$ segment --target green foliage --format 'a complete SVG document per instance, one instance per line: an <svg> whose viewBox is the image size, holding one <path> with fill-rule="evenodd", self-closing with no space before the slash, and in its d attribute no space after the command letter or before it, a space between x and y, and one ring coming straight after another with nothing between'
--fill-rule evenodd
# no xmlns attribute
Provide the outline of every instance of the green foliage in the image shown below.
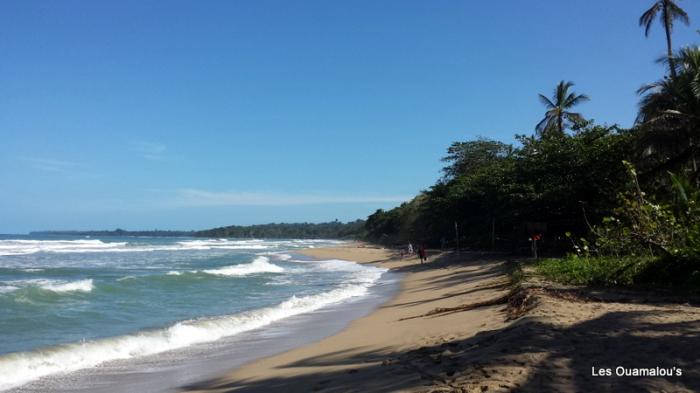
<svg viewBox="0 0 700 393"><path fill-rule="evenodd" d="M598 285L644 285L696 291L700 291L700 190L685 178L671 174L670 198L663 202L652 202L639 185L636 171L630 163L625 162L629 176L628 188L620 194L620 206L614 210L615 215L603 218L601 225L594 227L592 245L585 237L577 240L569 233L576 253L561 259L542 261L537 266L538 271L550 279L573 284Z"/></svg>
<svg viewBox="0 0 700 393"><path fill-rule="evenodd" d="M551 280L574 285L609 286L628 286L652 288L661 288L683 292L700 292L700 266L697 260L682 258L675 258L643 256L621 256L617 257L603 256L594 257L590 256L578 256L573 254L563 258L547 259L536 261L535 268L538 273Z"/></svg>
<svg viewBox="0 0 700 393"><path fill-rule="evenodd" d="M206 237L226 238L230 237L237 238L284 238L288 239L293 238L301 239L314 238L339 239L349 239L359 238L363 236L365 222L360 220L344 223L338 221L323 223L275 223L259 225L243 226L230 226L195 232L193 236Z"/></svg>
<svg viewBox="0 0 700 393"><path fill-rule="evenodd" d="M697 145L700 138L700 49L696 47L681 48L673 58L661 60L675 70L676 75L672 78L666 77L656 82L642 86L637 92L642 95L638 117L638 149L640 156L636 163L644 178L657 178L664 175L665 171L672 170L686 175L698 180L698 164L700 160L700 150Z"/></svg>
<svg viewBox="0 0 700 393"><path fill-rule="evenodd" d="M572 255L565 258L553 259L545 259L537 262L536 269L542 275L552 280L569 284L603 286L627 286L640 284L640 276L653 262L653 258L629 256L621 257L581 257Z"/></svg>
<svg viewBox="0 0 700 393"><path fill-rule="evenodd" d="M513 146L497 141L482 138L474 141L460 142L453 143L447 150L447 156L441 160L450 164L443 168L444 176L446 180L457 178L461 175L468 174L479 170L489 165L493 162L513 155Z"/></svg>
<svg viewBox="0 0 700 393"><path fill-rule="evenodd" d="M593 231L598 254L603 256L636 255L661 256L672 258L700 258L700 192L687 180L670 173L672 187L669 191L671 197L665 202L653 202L640 187L636 171L630 163L625 162L629 176L628 189L620 195L620 206L616 208L614 216L604 218L601 226L597 227Z"/></svg>
<svg viewBox="0 0 700 393"><path fill-rule="evenodd" d="M455 238L454 223L460 227L460 244L474 248L513 248L528 238L522 226L531 221L550 223L549 239L553 239L568 230L582 235L587 229L582 209L584 205L591 219L596 219L609 213L617 202L616 196L624 180L624 168L621 163L630 150L631 137L629 132L613 127L596 126L591 122L583 122L574 127L571 134L555 135L545 138L518 136L520 147L486 139L453 143L447 151L443 178L414 200L389 211L379 210L369 217L365 228L368 240L394 244L410 241L422 241L441 246L443 239L453 244Z"/></svg>
<svg viewBox="0 0 700 393"><path fill-rule="evenodd" d="M420 195L410 201L403 203L399 207L386 211L380 209L368 217L364 227L367 239L377 242L388 244L395 244L410 241L421 241L424 234L419 230L420 226L415 222L418 218L421 207L421 203L425 199L425 195Z"/></svg>

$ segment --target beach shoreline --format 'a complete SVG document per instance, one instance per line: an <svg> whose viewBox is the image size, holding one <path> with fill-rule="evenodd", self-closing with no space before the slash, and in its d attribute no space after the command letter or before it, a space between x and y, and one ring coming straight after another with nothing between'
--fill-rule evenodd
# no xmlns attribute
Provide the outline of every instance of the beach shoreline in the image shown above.
<svg viewBox="0 0 700 393"><path fill-rule="evenodd" d="M277 355L250 362L215 378L183 387L186 392L395 392L544 392L614 391L619 392L660 391L694 392L700 390L700 355L696 350L700 344L700 308L688 303L673 302L649 292L565 286L543 281L525 265L517 282L510 273L517 264L502 255L487 253L432 253L427 264L421 264L416 256L402 257L391 251L359 243L339 247L304 250L305 255L325 259L339 258L382 266L402 275L400 289L394 297L368 315L353 321L336 335ZM672 370L683 375L599 376L595 367L616 371Z"/></svg>
<svg viewBox="0 0 700 393"><path fill-rule="evenodd" d="M393 363L395 358L403 353L419 350L423 347L469 338L481 331L501 328L506 324L502 305L488 306L466 312L441 315L438 321L419 317L438 308L450 308L474 300L484 300L507 293L507 278L504 272L504 259L490 257L481 259L477 254L457 260L454 255L436 253L430 257L428 263L422 265L415 256L402 257L389 250L361 243L354 243L337 247L305 249L300 253L318 259L340 259L383 267L402 275L399 291L394 297L368 315L354 320L341 332L316 342L280 354L250 362L219 377L184 387L183 391L198 392L256 391L395 391L423 385L420 374Z"/></svg>

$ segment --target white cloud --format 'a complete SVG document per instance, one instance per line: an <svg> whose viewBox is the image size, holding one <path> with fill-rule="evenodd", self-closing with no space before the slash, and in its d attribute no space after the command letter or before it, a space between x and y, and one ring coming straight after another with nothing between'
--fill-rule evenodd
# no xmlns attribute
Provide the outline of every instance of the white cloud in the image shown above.
<svg viewBox="0 0 700 393"><path fill-rule="evenodd" d="M163 160L165 157L166 146L162 144L144 141L136 141L131 143L131 149L145 159L158 161L159 160Z"/></svg>
<svg viewBox="0 0 700 393"><path fill-rule="evenodd" d="M277 206L300 205L337 204L391 203L398 203L406 201L412 197L404 196L378 196L356 195L326 195L304 194L285 194L242 192L216 192L194 189L179 189L170 206L177 207L233 206Z"/></svg>

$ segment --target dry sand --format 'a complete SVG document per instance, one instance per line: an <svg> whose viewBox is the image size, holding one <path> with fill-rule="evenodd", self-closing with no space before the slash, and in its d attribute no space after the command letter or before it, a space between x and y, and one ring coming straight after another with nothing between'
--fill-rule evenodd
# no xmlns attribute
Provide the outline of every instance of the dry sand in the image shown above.
<svg viewBox="0 0 700 393"><path fill-rule="evenodd" d="M510 297L505 258L485 254L433 255L427 264L421 265L417 258L401 258L383 249L354 245L343 247L307 250L305 254L319 258L336 258L380 265L403 274L402 287L397 296L368 316L355 321L339 334L291 351L250 363L221 377L186 387L186 391L219 392L386 392L397 391L420 392L453 392L516 391L541 392L700 391L700 312L697 307L628 294L607 299L603 296L582 296L581 291L555 290L539 283ZM614 377L616 366L655 368L681 368L683 375L671 377ZM533 307L524 316L506 322L514 309L524 304ZM594 377L591 367L612 369L613 377Z"/></svg>

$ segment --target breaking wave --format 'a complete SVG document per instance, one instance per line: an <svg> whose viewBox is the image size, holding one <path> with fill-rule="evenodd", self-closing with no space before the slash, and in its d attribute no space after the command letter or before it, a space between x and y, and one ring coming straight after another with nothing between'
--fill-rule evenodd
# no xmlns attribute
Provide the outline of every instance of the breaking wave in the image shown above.
<svg viewBox="0 0 700 393"><path fill-rule="evenodd" d="M299 248L310 247L319 244L336 244L340 241L311 239L307 240L285 240L273 241L258 239L235 240L231 239L208 239L179 241L175 243L162 245L124 242L106 242L95 239L65 240L35 240L12 239L8 240L0 240L0 256L28 255L41 252L48 253L134 252L171 251L202 250L263 250L281 247Z"/></svg>
<svg viewBox="0 0 700 393"><path fill-rule="evenodd" d="M195 344L214 341L222 338L265 326L276 321L292 316L317 310L323 307L366 294L369 289L387 269L357 265L361 268L356 270L347 282L332 290L313 295L298 297L294 296L274 306L244 312L232 315L183 321L162 329L142 331L126 335L71 344L65 344L33 351L12 353L0 357L0 390L9 389L50 374L73 371L94 366L108 361L133 358L185 347ZM269 263L265 257L260 257L250 263L212 270L225 275L264 270L275 271L283 268ZM81 290L92 286L92 280L82 280L72 283L52 284L54 289L69 290ZM339 266L336 262L332 262L329 267L333 265Z"/></svg>
<svg viewBox="0 0 700 393"><path fill-rule="evenodd" d="M212 269L208 269L201 271L208 274L224 276L242 276L261 273L280 273L284 272L284 268L274 264L270 263L268 258L263 256L257 256L252 262L245 264L241 264Z"/></svg>
<svg viewBox="0 0 700 393"><path fill-rule="evenodd" d="M58 293L71 292L83 292L85 293L93 291L94 285L92 279L85 279L73 281L69 281L45 279L30 279L28 280L15 280L2 282L0 286L0 293L9 293L24 288L36 288L42 290Z"/></svg>

